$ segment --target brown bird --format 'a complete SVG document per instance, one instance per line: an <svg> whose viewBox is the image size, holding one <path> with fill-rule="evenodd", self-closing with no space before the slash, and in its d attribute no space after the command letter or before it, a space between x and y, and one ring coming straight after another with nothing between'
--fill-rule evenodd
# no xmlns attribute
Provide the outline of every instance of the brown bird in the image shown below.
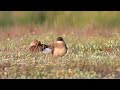
<svg viewBox="0 0 120 90"><path fill-rule="evenodd" d="M30 44L28 50L31 52L41 52L45 49L49 47L49 46L45 44L41 44L41 42L37 40L33 40Z"/></svg>
<svg viewBox="0 0 120 90"><path fill-rule="evenodd" d="M29 47L29 51L34 52L42 52L48 54L46 53L51 53L52 55L56 57L60 57L64 56L67 52L68 49L65 43L65 42L62 37L58 37L54 43L50 45L43 44L42 45L40 41L36 40L35 40L31 42Z"/></svg>
<svg viewBox="0 0 120 90"><path fill-rule="evenodd" d="M37 40L33 40L30 44L28 50L31 52L38 52L42 51L42 47L41 42Z"/></svg>
<svg viewBox="0 0 120 90"><path fill-rule="evenodd" d="M49 47L47 48L49 53L50 51L53 55L53 56L57 57L61 57L65 55L66 54L68 49L65 43L65 42L62 37L58 37L57 40L52 44L47 46ZM44 51L46 50L45 48Z"/></svg>

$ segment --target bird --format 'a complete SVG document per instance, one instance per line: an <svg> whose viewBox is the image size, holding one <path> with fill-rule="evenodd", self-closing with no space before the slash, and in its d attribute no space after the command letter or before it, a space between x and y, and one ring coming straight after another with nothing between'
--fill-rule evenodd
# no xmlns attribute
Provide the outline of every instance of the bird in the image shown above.
<svg viewBox="0 0 120 90"><path fill-rule="evenodd" d="M31 52L38 52L42 51L42 47L41 42L37 40L33 40L30 44L28 50Z"/></svg>
<svg viewBox="0 0 120 90"><path fill-rule="evenodd" d="M29 46L29 51L34 52L41 52L46 54L50 53L54 56L56 57L60 57L64 56L67 52L68 49L66 44L63 38L61 37L56 37L58 38L54 41L56 42L52 42L54 43L48 45L46 44L41 44L41 42L37 40L32 41Z"/></svg>
<svg viewBox="0 0 120 90"><path fill-rule="evenodd" d="M48 47L44 49L43 52L48 53L52 53L52 55L56 57L60 57L64 56L67 52L68 49L65 42L62 37L58 37L55 42L49 45L46 46Z"/></svg>

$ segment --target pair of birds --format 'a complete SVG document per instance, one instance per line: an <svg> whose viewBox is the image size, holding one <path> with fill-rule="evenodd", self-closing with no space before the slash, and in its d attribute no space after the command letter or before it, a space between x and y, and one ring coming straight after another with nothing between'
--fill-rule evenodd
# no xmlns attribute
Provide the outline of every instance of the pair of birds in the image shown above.
<svg viewBox="0 0 120 90"><path fill-rule="evenodd" d="M65 42L62 37L58 37L54 43L50 45L43 44L42 45L40 41L36 40L35 40L30 43L29 50L31 52L37 52L50 53L54 56L56 57L60 57L64 56L67 52L68 49Z"/></svg>

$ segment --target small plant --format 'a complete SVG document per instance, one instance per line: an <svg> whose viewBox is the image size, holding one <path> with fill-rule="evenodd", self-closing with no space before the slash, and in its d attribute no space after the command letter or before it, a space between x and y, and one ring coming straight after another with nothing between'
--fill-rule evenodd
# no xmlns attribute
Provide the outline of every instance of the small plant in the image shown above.
<svg viewBox="0 0 120 90"><path fill-rule="evenodd" d="M114 79L120 78L120 53L119 49L120 39L119 41L120 35L118 34L115 36L107 38L95 36L88 38L84 40L79 38L79 35L74 36L70 34L66 35L65 34L61 34L62 38L63 36L68 47L68 51L65 56L64 56L60 58L55 58L51 56L53 55L48 55L41 53L33 53L33 54L27 51L27 47L28 47L31 40L37 39L42 41L44 43L48 44L54 40L54 37L58 37L58 34L47 32L49 33L44 33L41 35L32 35L34 36L29 35L25 35L18 38L10 39L5 39L0 42L0 47L1 45L0 52L0 78L3 79L10 79L8 78L15 79L38 79L42 78L43 79L47 79L52 78L57 79L103 79L107 78Z"/></svg>

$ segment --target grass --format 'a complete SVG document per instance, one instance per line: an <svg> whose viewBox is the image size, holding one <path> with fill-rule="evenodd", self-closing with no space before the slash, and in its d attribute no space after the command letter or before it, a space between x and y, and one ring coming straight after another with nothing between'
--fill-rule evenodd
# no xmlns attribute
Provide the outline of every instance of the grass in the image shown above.
<svg viewBox="0 0 120 90"><path fill-rule="evenodd" d="M48 32L44 32L41 34L36 34L37 32L36 33L31 35L30 33L16 37L17 36L10 38L6 37L0 41L0 79L116 79L120 78L120 33L111 33L111 36L107 37L102 36L98 35L96 36L92 35L87 37L89 38L80 38L80 32L76 34L69 32L60 34L59 32L55 33L56 29L55 31ZM59 35L63 37L67 45L68 49L68 51L66 55L60 58L55 58L51 55L46 55L42 53L39 53L33 54L27 51L28 46L30 42L34 39L37 39L44 43L48 44L52 42L55 38L59 36ZM14 33L11 34L14 36ZM72 30L71 30L71 31L75 32ZM82 37L83 33L81 36Z"/></svg>
<svg viewBox="0 0 120 90"><path fill-rule="evenodd" d="M64 27L68 26L75 27L74 24L75 23L76 23L76 27L81 28L86 27L86 25L96 25L98 27L105 27L110 28L119 27L120 25L119 26L120 21L119 16L120 18L120 12L118 11L0 11L0 27L8 27L14 25L29 25L34 24L39 26L46 25L49 27Z"/></svg>

